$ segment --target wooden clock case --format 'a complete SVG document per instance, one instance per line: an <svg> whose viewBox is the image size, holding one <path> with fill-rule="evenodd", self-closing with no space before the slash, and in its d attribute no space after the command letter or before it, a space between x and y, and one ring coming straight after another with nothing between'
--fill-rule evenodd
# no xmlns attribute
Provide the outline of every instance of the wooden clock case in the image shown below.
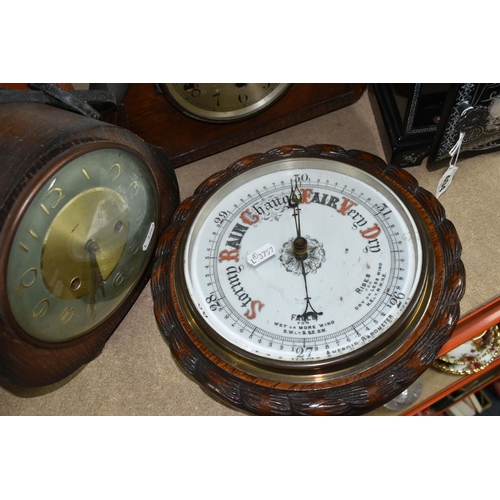
<svg viewBox="0 0 500 500"><path fill-rule="evenodd" d="M44 104L24 103L0 104L0 155L2 166L0 170L0 243L3 254L9 250L5 246L15 231L17 215L52 173L68 159L81 152L103 147L123 148L135 152L150 166L156 181L161 203L158 235L168 223L171 215L179 203L179 191L174 171L162 149L147 144L129 131L109 124ZM153 264L152 260L127 298L111 316L89 333L75 339L57 343L42 342L30 337L10 320L5 279L7 263L6 257L0 264L0 377L2 381L18 386L37 387L48 385L60 381L99 355L108 339L131 307L148 281Z"/></svg>
<svg viewBox="0 0 500 500"><path fill-rule="evenodd" d="M335 83L324 84L308 83L296 83L275 103L254 116L236 122L224 123L208 123L189 117L174 107L163 94L157 84L131 84L122 102L124 112L118 114L118 125L124 126L150 143L155 144L163 148L175 167L181 166L219 152L355 103L360 98L367 86L366 84Z"/></svg>

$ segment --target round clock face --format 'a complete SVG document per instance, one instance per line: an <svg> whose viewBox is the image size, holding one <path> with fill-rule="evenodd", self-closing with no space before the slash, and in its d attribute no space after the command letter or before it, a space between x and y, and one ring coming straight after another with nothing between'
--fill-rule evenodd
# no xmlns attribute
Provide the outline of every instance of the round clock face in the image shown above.
<svg viewBox="0 0 500 500"><path fill-rule="evenodd" d="M189 230L183 253L185 281L191 303L209 327L212 336L239 352L263 363L288 365L295 369L345 357L350 353L372 350L403 319L408 308L415 304L416 292L420 293L425 265L432 255L424 255L418 226L408 207L390 188L368 173L343 163L326 160L297 158L268 164L244 173L220 188L200 210Z"/></svg>
<svg viewBox="0 0 500 500"><path fill-rule="evenodd" d="M458 237L437 200L419 186L407 172L392 168L376 157L359 151L347 152L335 146L321 145L307 148L289 146L244 158L206 180L184 204L163 235L151 280L157 320L175 358L204 387L230 405L255 414L360 414L387 403L410 385L433 362L459 317L458 302L463 293L464 273Z"/></svg>
<svg viewBox="0 0 500 500"><path fill-rule="evenodd" d="M122 304L141 277L154 251L153 235L158 223L158 200L155 180L143 160L128 150L116 147L102 147L73 158L60 167L50 168L42 183L23 204L13 225L12 238L4 247L9 249L6 276L6 288L9 307L14 320L25 333L40 341L59 342L79 337L100 325Z"/></svg>
<svg viewBox="0 0 500 500"><path fill-rule="evenodd" d="M164 93L174 104L188 114L199 119L218 122L231 121L247 118L261 111L275 102L288 90L291 84L277 83L177 83L160 84Z"/></svg>

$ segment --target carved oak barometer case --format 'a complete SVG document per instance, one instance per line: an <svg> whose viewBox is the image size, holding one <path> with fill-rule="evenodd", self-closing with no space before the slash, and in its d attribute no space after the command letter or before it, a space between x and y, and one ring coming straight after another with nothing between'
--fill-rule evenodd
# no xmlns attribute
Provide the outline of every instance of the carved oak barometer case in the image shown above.
<svg viewBox="0 0 500 500"><path fill-rule="evenodd" d="M223 401L246 412L258 414L363 414L389 401L406 388L432 363L459 318L459 301L463 295L465 276L459 239L441 204L409 174L368 153L344 150L336 146L318 145L309 147L289 146L244 158L203 182L192 197L182 203L160 241L152 279L156 319L176 359L201 385Z"/></svg>

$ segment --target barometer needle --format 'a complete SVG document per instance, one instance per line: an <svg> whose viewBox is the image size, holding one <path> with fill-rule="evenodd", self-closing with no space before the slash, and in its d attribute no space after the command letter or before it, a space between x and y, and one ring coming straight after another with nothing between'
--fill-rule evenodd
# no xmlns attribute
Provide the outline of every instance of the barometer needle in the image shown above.
<svg viewBox="0 0 500 500"><path fill-rule="evenodd" d="M296 233L296 237L292 244L293 251L296 259L299 261L304 282L306 297L306 307L303 313L297 317L305 321L312 319L317 320L319 315L324 314L321 312L316 312L310 302L310 297L308 292L307 275L304 262L308 257L308 243L306 238L302 237L301 231L300 210L300 203L302 203L302 193L299 188L298 181L295 179L295 185L291 179L291 191L289 199L289 207L293 208L293 216L295 221Z"/></svg>

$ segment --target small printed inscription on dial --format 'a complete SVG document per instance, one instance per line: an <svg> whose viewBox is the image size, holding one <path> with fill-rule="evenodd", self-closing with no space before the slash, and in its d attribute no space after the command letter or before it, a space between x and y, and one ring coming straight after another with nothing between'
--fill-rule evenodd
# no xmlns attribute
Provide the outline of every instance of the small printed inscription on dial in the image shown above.
<svg viewBox="0 0 500 500"><path fill-rule="evenodd" d="M288 170L270 170L217 192L215 207L208 213L201 212L189 238L185 271L189 291L204 317L216 332L242 350L267 358L298 362L335 358L364 346L387 330L404 311L413 295L419 278L421 254L420 239L415 224L403 203L382 183L368 174L349 175L351 167L344 167L344 171L316 168L318 162L310 161L306 167ZM275 258L266 258L266 248L275 247Z"/></svg>

